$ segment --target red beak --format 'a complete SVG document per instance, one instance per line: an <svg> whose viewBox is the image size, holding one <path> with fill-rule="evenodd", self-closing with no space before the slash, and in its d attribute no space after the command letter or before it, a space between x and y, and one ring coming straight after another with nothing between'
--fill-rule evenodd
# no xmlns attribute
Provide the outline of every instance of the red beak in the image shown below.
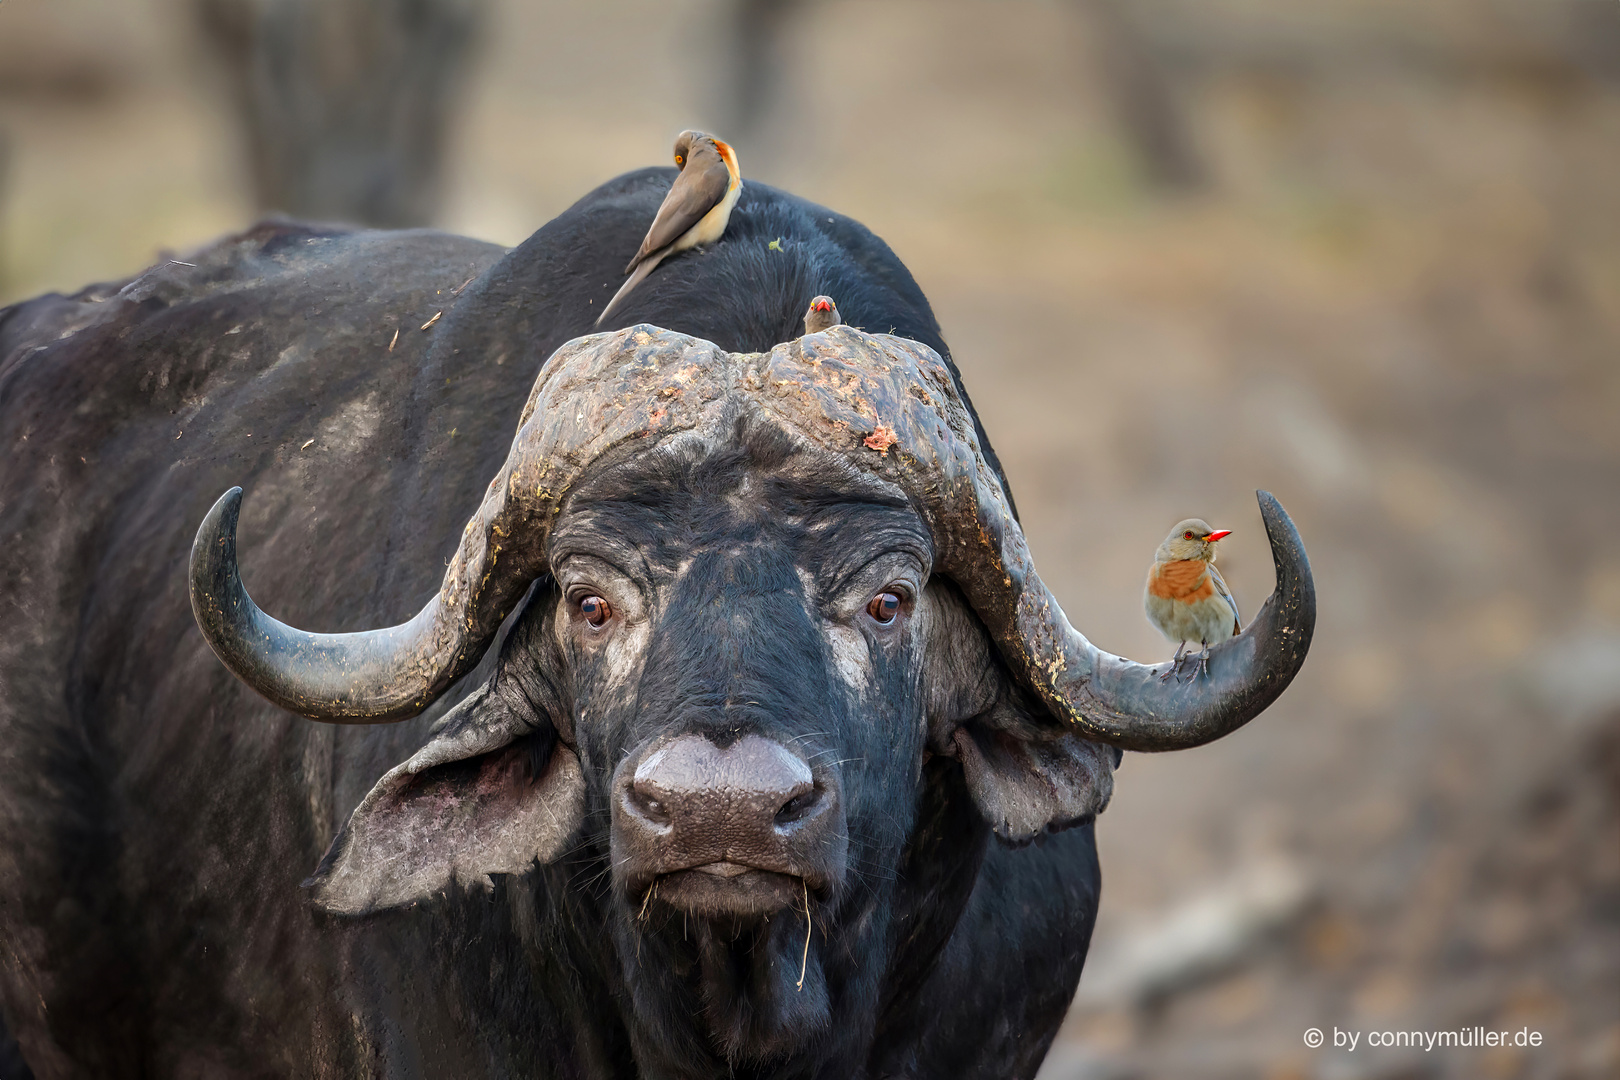
<svg viewBox="0 0 1620 1080"><path fill-rule="evenodd" d="M822 302L813 305L813 309L817 311L823 312L831 310L831 304L826 302Z"/></svg>
<svg viewBox="0 0 1620 1080"><path fill-rule="evenodd" d="M1231 534L1231 530L1218 530L1211 533L1205 538L1207 542L1213 542L1217 541Z"/></svg>

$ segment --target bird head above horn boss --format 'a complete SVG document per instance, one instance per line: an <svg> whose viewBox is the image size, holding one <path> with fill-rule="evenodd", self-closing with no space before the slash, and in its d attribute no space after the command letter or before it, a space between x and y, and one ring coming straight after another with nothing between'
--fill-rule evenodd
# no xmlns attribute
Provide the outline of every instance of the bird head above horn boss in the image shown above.
<svg viewBox="0 0 1620 1080"><path fill-rule="evenodd" d="M691 434L714 436L746 415L773 425L860 481L892 493L916 512L932 545L930 573L951 580L988 632L1008 670L1068 731L1123 750L1164 751L1193 747L1228 734L1254 717L1282 692L1302 664L1313 632L1316 602L1309 565L1297 531L1277 500L1261 491L1258 501L1275 560L1276 589L1247 628L1211 649L1206 671L1194 681L1161 681L1155 669L1099 650L1073 626L1038 574L1005 493L977 443L972 421L940 356L918 342L834 325L817 337L759 354L728 354L708 342L644 325L570 341L548 360L533 387L508 457L467 525L437 593L408 623L348 635L307 633L282 624L262 611L244 592L236 561L236 525L242 494L237 488L221 496L200 527L191 556L191 597L197 621L212 648L230 669L267 699L313 719L341 723L381 723L416 715L476 664L532 581L548 573L548 530L575 487L599 462L654 452L662 442Z"/></svg>

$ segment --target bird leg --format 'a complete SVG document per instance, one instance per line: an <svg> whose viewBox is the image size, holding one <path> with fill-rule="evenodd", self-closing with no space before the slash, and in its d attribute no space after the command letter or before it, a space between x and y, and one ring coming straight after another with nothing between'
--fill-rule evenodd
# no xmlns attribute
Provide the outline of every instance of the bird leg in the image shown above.
<svg viewBox="0 0 1620 1080"><path fill-rule="evenodd" d="M1183 641L1179 645L1170 665L1164 674L1158 677L1161 682L1167 682L1173 677L1178 675L1182 664L1185 660L1184 651L1187 643Z"/></svg>
<svg viewBox="0 0 1620 1080"><path fill-rule="evenodd" d="M1197 669L1195 673L1194 678L1200 673L1207 678L1209 674L1209 663L1210 649L1207 640L1202 641L1202 650L1197 657Z"/></svg>

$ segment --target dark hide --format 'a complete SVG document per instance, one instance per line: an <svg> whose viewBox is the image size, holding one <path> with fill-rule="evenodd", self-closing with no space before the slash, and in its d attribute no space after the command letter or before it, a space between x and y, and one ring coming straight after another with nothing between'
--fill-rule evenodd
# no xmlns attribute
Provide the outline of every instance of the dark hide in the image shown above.
<svg viewBox="0 0 1620 1080"><path fill-rule="evenodd" d="M926 562L929 543L914 512L893 500L855 497L819 478L838 475L821 455L785 456L780 435L739 433L735 444L693 463L679 457L605 478L580 490L573 503L591 508L584 521L565 521L553 542L560 584L571 582L570 551L636 551L649 563L654 586L647 614L653 626L640 675L623 702L579 701L579 714L603 718L576 733L589 776L602 776L627 754L661 736L696 731L721 744L755 732L794 748L840 799L850 850L806 897L822 938L812 935L803 988L795 987L806 923L802 904L761 923L698 922L658 903L639 921L613 919L624 975L639 1018L658 1018L648 1031L633 1025L642 1066L655 1075L711 1075L727 1071L690 1018L705 1015L725 1056L747 1062L814 1047L828 1075L855 1075L867 1054L884 972L864 958L882 950L890 933L892 880L914 813L916 771L923 749L917 658L924 645L907 631L868 632L877 692L856 701L837 683L821 623L857 625L870 591ZM604 686L593 656L579 655L570 665L579 686ZM886 559L873 583L859 577L874 554ZM799 568L827 591L807 596ZM622 900L633 915L643 891L634 887ZM669 972L693 974L672 987ZM616 857L615 884L627 876Z"/></svg>
<svg viewBox="0 0 1620 1080"><path fill-rule="evenodd" d="M219 666L195 629L185 591L191 533L221 490L247 488L240 547L247 587L293 625L338 632L402 622L434 591L463 524L501 463L540 361L590 324L651 217L671 170L645 170L605 185L512 252L442 234L349 232L270 224L131 281L0 311L0 776L0 995L5 1023L37 1076L1031 1076L1079 979L1099 883L1090 824L1062 783L1044 795L1016 775L1043 754L984 753L968 766L996 779L972 787L955 754L1026 722L989 645L946 581L929 585L931 617L900 652L975 673L941 691L917 663L874 660L883 703L853 711L800 620L823 617L792 568L839 554L807 525L824 506L831 529L855 528L866 512L837 490L812 491L769 429L670 462L664 474L601 472L601 521L571 507L565 527L640 540L664 560L706 546L708 589L792 632L795 648L745 619L732 625L736 680L766 695L733 716L698 679L718 640L699 640L703 592L675 590L660 609L664 634L631 691L638 706L593 725L593 663L557 635L560 585L542 580L480 667L423 718L381 728L316 725L266 704ZM741 727L816 740L815 767L835 771L850 839L845 872L809 897L815 927L802 991L795 988L804 923L789 909L765 924L691 926L655 899L642 917L609 866L608 780L621 755L669 723ZM850 323L912 335L945 352L928 306L893 253L853 221L750 184L720 245L668 261L638 289L624 314L744 350L791 337L810 295L832 294ZM429 762L390 808L451 804L507 859L523 859L488 808L552 790L559 753L577 753L584 779L582 825L541 869L482 880L450 856L423 902L357 919L320 913L298 886L378 780L420 750L458 738L486 753ZM777 476L752 518L733 499L740 475ZM768 696L785 671L819 704L813 717ZM904 533L899 509L877 505L861 542ZM482 744L467 725L509 718L509 742ZM1010 838L1039 837L1020 849L993 843L988 811ZM610 496L627 477L654 495L639 502ZM327 877L359 833L350 828L317 878ZM491 705L445 716L473 690ZM671 711L678 695L708 707Z"/></svg>

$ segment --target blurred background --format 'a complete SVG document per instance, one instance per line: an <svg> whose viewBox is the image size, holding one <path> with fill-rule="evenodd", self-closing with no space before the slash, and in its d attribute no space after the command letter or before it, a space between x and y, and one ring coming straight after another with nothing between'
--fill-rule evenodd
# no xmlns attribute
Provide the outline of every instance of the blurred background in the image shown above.
<svg viewBox="0 0 1620 1080"><path fill-rule="evenodd" d="M1141 615L1140 586L1154 548L1174 521L1194 514L1232 531L1221 562L1247 617L1271 589L1270 560L1251 490L1272 489L1295 516L1313 559L1322 613L1309 663L1281 701L1242 732L1194 753L1126 756L1113 805L1098 824L1106 891L1090 963L1044 1079L1620 1077L1620 0L598 0L590 5L499 0L6 0L0 7L0 303L123 276L273 212L395 226L427 224L513 245L604 179L668 157L681 127L705 127L736 145L744 173L856 216L891 243L929 295L1017 493L1036 561L1075 622L1103 647L1150 662L1171 652ZM1474 1027L1542 1032L1538 1049L1335 1050L1331 1033ZM1330 1033L1322 1050L1303 1043L1310 1026Z"/></svg>

